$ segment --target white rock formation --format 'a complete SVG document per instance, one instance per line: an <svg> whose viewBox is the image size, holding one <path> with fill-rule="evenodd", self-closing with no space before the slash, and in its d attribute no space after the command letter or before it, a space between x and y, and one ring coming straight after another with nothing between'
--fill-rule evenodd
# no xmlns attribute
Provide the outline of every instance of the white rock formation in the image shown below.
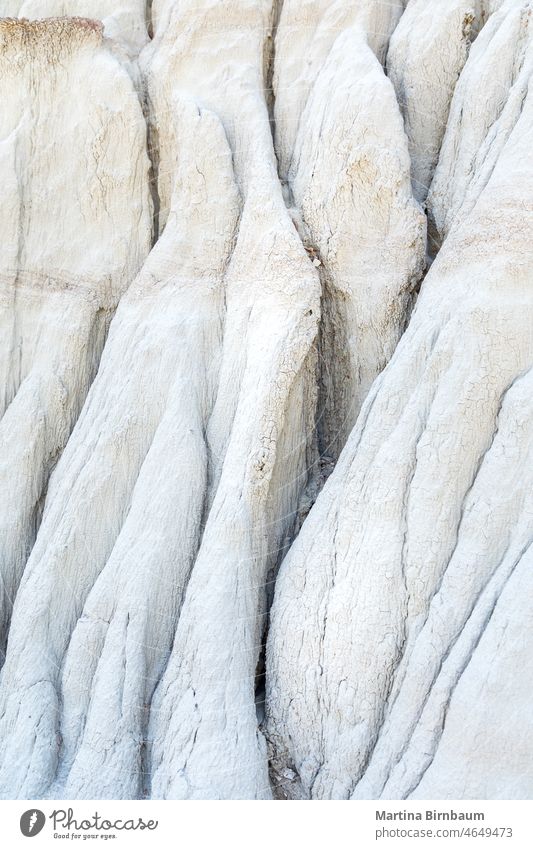
<svg viewBox="0 0 533 849"><path fill-rule="evenodd" d="M2 734L8 740L2 770L3 792L32 797L49 793L87 798L133 796L145 791L141 778L148 706L171 649L183 592L193 568L169 663L152 705L151 749L152 793L158 796L270 796L265 746L257 728L254 697L255 674L265 622L265 585L308 475L314 411L315 339L319 314L319 281L285 209L277 176L266 107L261 95L264 4L248 3L249 29L243 27L243 4L209 6L203 15L194 1L185 28L183 3L175 24L186 32L181 41L171 23L146 59L147 84L160 148L159 172L163 210L167 189L173 188L173 204L162 236L118 310L90 396L51 483L40 533L18 594L3 677ZM221 25L232 12L239 16L234 35L241 42L241 60L229 82L225 81L228 58L222 51L212 77L201 77Z"/></svg>
<svg viewBox="0 0 533 849"><path fill-rule="evenodd" d="M440 0L411 0L391 38L387 59L387 70L395 89L404 118L410 153L414 195L421 202L425 200L437 161L455 85L467 58L473 28L479 23L482 13L481 2L474 3L470 0L454 0L444 3Z"/></svg>
<svg viewBox="0 0 533 849"><path fill-rule="evenodd" d="M0 117L0 154L3 190L0 211L4 247L0 259L1 385L0 406L0 482L3 494L0 512L0 650L4 649L7 624L21 573L34 541L49 475L67 440L95 373L111 316L119 298L139 268L150 247L151 217L145 123L131 81L102 44L101 27L86 21L65 19L42 23L0 22L0 97L3 104Z"/></svg>
<svg viewBox="0 0 533 849"><path fill-rule="evenodd" d="M280 176L285 179L289 171L302 116L315 82L336 41L346 31L355 27L365 34L369 44L381 62L385 60L389 38L400 18L404 5L403 0L388 0L382 3L371 0L278 0L274 4L278 12L279 19L275 37L275 65L273 71L275 134Z"/></svg>
<svg viewBox="0 0 533 849"><path fill-rule="evenodd" d="M319 283L282 201L265 102L262 96L264 38L271 18L270 4L254 0L200 5L195 1L177 4L161 36L157 32L146 73L160 147L161 207L164 211L169 168L167 156L174 135L168 126L172 91L185 89L196 102L218 114L227 134L242 200L238 230L225 281L225 310L218 389L207 431L212 466L206 500L205 527L178 624L171 658L153 701L149 733L152 795L170 797L264 798L270 795L265 746L258 730L254 700L255 676L265 624L265 586L313 458L307 448L313 428L315 352L314 348L319 310ZM218 198L217 180L205 185Z"/></svg>
<svg viewBox="0 0 533 849"><path fill-rule="evenodd" d="M439 242L445 237L458 216L464 217L470 212L491 175L499 156L521 113L531 77L533 65L533 26L532 21L533 5L530 0L506 0L491 17L472 47L470 58L456 87L440 157L428 199L428 208ZM483 98L479 99L475 94L483 90Z"/></svg>
<svg viewBox="0 0 533 849"><path fill-rule="evenodd" d="M374 384L341 459L282 566L277 580L267 659L268 726L278 775L290 767L298 777L286 793L317 798L405 798L414 793L422 798L528 797L532 784L531 770L523 768L533 754L533 726L524 706L529 697L531 673L508 673L503 688L495 680L509 656L523 657L523 645L510 646L504 629L527 631L527 613L519 600L527 591L532 558L532 443L531 392L533 381L532 214L533 167L527 153L533 120L533 97L528 94L520 116L474 209L455 224L424 283L414 316L387 369ZM469 739L478 741L482 727L485 740L480 754L467 764Z"/></svg>
<svg viewBox="0 0 533 849"><path fill-rule="evenodd" d="M338 35L315 81L303 111L288 174L288 182L295 207L295 218L301 217L300 230L312 256L319 257L322 282L321 386L319 436L322 451L337 458L356 420L361 404L377 374L383 369L394 350L403 329L410 307L412 293L422 274L424 264L426 220L411 195L410 164L406 138L394 91L359 28L350 28ZM379 251L379 266L374 260Z"/></svg>
<svg viewBox="0 0 533 849"><path fill-rule="evenodd" d="M7 650L0 678L0 795L5 798L526 798L532 794L531 631L528 625L532 529L533 265L530 66L531 0L426 1L256 0L94 0L4 0L0 14L47 21L0 20L0 170L3 185L1 274L0 565ZM436 257L416 299L425 264L426 220L419 203L427 200ZM327 471L337 466L317 499Z"/></svg>

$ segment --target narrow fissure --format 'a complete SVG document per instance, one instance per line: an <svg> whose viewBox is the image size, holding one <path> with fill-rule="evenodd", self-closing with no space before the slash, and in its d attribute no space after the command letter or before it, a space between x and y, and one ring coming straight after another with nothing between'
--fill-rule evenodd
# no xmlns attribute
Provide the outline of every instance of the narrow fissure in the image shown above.
<svg viewBox="0 0 533 849"><path fill-rule="evenodd" d="M149 185L152 202L152 240L151 247L153 248L160 236L160 227L159 223L160 213L160 200L158 184L159 172L159 148L158 133L154 123L151 119L151 108L147 92L144 91L142 101L142 106L146 124L146 132L147 152L150 163L149 174Z"/></svg>
<svg viewBox="0 0 533 849"><path fill-rule="evenodd" d="M153 0L146 0L145 21L146 28L150 39L153 39L154 33L153 7Z"/></svg>

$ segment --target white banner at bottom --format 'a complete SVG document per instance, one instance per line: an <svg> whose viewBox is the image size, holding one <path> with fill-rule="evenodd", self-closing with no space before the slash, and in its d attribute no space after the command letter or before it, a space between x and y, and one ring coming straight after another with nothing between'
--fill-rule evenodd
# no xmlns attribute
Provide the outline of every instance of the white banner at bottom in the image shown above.
<svg viewBox="0 0 533 849"><path fill-rule="evenodd" d="M507 849L533 849L533 801L424 801L290 802L220 801L99 801L0 801L1 845L6 847L23 846L103 845L124 849L128 847L191 846L216 846L221 843L239 849L277 849L304 846L308 849L338 847L389 849L440 849L451 847L503 847Z"/></svg>

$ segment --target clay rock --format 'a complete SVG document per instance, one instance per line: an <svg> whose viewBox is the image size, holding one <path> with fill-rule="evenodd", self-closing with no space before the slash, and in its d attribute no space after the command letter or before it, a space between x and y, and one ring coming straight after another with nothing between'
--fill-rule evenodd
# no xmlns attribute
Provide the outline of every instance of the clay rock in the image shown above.
<svg viewBox="0 0 533 849"><path fill-rule="evenodd" d="M12 20L0 21L2 109L0 158L3 178L2 229L6 243L0 260L2 342L0 349L1 401L1 478L6 487L0 515L1 625L2 651L11 608L24 564L34 541L49 475L67 440L96 371L109 323L119 298L136 273L149 250L152 227L145 126L140 105L128 76L103 46L100 24L80 19L55 19L34 23ZM124 146L131 152L124 158Z"/></svg>
<svg viewBox="0 0 533 849"><path fill-rule="evenodd" d="M495 165L521 114L532 72L533 52L531 48L533 29L532 22L533 4L527 0L506 0L491 16L473 45L468 59L455 90L441 151L428 199L428 207L437 247L446 236L454 223L458 223L472 210L494 169ZM482 101L475 98L475 92L483 90L484 94Z"/></svg>
<svg viewBox="0 0 533 849"><path fill-rule="evenodd" d="M275 136L280 175L284 180L288 174L301 118L314 84L336 41L347 30L357 27L366 37L371 48L381 62L385 61L389 39L402 14L404 5L403 0L392 0L386 3L377 3L372 0L359 0L355 3L339 0L285 0L275 3L279 17L275 33L275 62L272 81L274 98Z"/></svg>
<svg viewBox="0 0 533 849"><path fill-rule="evenodd" d="M313 458L315 340L320 311L317 276L293 227L281 195L265 103L261 98L264 10L259 3L248 3L248 18L254 39L243 25L242 4L208 5L201 15L197 2L177 8L174 26L184 31L181 40L170 26L143 59L152 128L159 141L159 192L165 213L158 242L120 304L89 396L49 487L43 521L18 594L3 677L2 738L7 742L1 772L3 794L123 798L151 793L155 797L268 797L270 793L265 743L258 728L255 704L256 669L264 633L268 576L295 513ZM225 83L227 55L214 64L212 40L235 13L234 75ZM213 78L200 72L210 57Z"/></svg>
<svg viewBox="0 0 533 849"><path fill-rule="evenodd" d="M3 189L0 277L0 568L5 659L0 676L0 795L5 798L268 799L532 798L531 631L528 621L532 558L532 328L531 0L411 1L171 0L104 2L8 1L0 25L0 171ZM426 256L427 208L431 233L430 256Z"/></svg>
<svg viewBox="0 0 533 849"><path fill-rule="evenodd" d="M299 774L293 795L316 798L427 798L526 797L531 788L531 773L520 769L533 750L533 726L522 709L510 717L508 703L524 706L530 674L508 675L500 692L495 679L506 658L522 656L522 645L512 647L502 633L522 606L517 600L527 591L531 561L531 380L533 373L531 274L531 195L533 172L527 152L533 117L533 98L528 94L519 117L473 210L452 230L424 282L415 313L389 365L373 385L341 458L281 567L276 586L267 657L267 720L277 774L287 767ZM484 718L491 718L480 755L467 765L464 733L479 736ZM470 713L465 700L483 690L481 713ZM488 754L506 748L507 754L496 764Z"/></svg>
<svg viewBox="0 0 533 849"><path fill-rule="evenodd" d="M387 59L387 71L394 86L404 119L412 165L413 190L417 200L424 202L430 185L446 127L450 104L456 83L467 58L471 39L481 18L481 4L460 0L450 3L422 0L411 0L391 38Z"/></svg>
<svg viewBox="0 0 533 849"><path fill-rule="evenodd" d="M284 205L277 175L267 110L263 96L265 36L273 16L269 3L251 1L246 3L180 4L173 6L164 30L158 30L151 50L144 59L160 154L160 191L162 211L171 185L171 171L166 164L178 141L168 123L172 90L187 91L195 102L217 114L226 132L241 196L240 218L226 275L224 325L216 400L207 429L212 466L207 494L205 526L177 626L172 654L153 700L149 726L151 793L158 798L269 798L270 792L265 742L258 726L255 702L256 674L266 623L266 592L282 539L292 522L315 457L312 438L316 397L314 382L316 363L315 341L320 307L318 279ZM221 28L227 35L220 43Z"/></svg>
<svg viewBox="0 0 533 849"><path fill-rule="evenodd" d="M322 451L336 459L346 442L371 384L389 360L405 326L425 263L426 220L411 192L408 145L393 88L359 27L345 30L336 39L316 79L303 112L288 175L292 198L300 219L303 238L320 259L322 287L322 330L320 350L321 378L319 437Z"/></svg>

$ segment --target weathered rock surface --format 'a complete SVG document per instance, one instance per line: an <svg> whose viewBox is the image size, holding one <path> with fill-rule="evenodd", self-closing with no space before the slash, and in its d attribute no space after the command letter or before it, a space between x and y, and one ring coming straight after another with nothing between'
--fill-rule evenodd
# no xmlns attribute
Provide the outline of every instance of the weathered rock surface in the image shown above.
<svg viewBox="0 0 533 849"><path fill-rule="evenodd" d="M3 652L12 603L25 562L33 544L49 476L70 434L97 368L107 329L118 300L149 252L152 225L145 126L140 106L128 76L102 44L101 26L82 20L63 19L42 23L0 22L0 84L1 88L0 149L3 193L0 209L4 247L0 260L1 381L0 476L4 494L0 514L0 573L2 580L0 603L0 647ZM122 145L130 151L124 158Z"/></svg>
<svg viewBox="0 0 533 849"><path fill-rule="evenodd" d="M527 591L531 558L531 395L533 358L531 276L533 271L531 198L533 169L527 153L533 118L533 99L530 95L471 214L457 219L423 286L414 316L386 370L374 384L341 459L284 562L277 580L267 659L267 718L278 774L289 766L298 777L289 793L317 798L402 798L418 793L421 798L528 797L532 776L525 764L533 751L533 726L523 710L530 684L530 673L508 674L500 698L497 677L510 653L521 657L522 644L511 647L503 635L522 609L521 633L531 635L521 598ZM464 736L477 740L483 726L484 747L470 763ZM508 715L508 703L523 707Z"/></svg>
<svg viewBox="0 0 533 849"><path fill-rule="evenodd" d="M438 0L410 0L400 22L392 35L387 56L387 71L394 85L400 107L404 116L406 132L408 136L414 195L421 202L425 200L438 158L454 88L468 55L470 40L483 18L482 2L473 3L469 0L456 0L444 3Z"/></svg>
<svg viewBox="0 0 533 849"><path fill-rule="evenodd" d="M532 561L533 217L531 0L344 2L340 0L168 0L83 3L79 0L4 0L0 14L34 20L0 20L0 170L3 185L1 278L0 561L3 636L9 638L0 680L0 795L5 798L528 798L533 793L530 693L533 682L528 604ZM432 265L425 278L426 218L420 203L427 204Z"/></svg>
<svg viewBox="0 0 533 849"><path fill-rule="evenodd" d="M469 60L456 86L440 157L428 198L428 209L439 243L448 234L453 223L470 212L491 175L497 161L521 113L528 90L533 66L532 35L533 5L527 0L506 0L490 18L472 47ZM476 97L478 91L483 91L483 99Z"/></svg>
<svg viewBox="0 0 533 849"><path fill-rule="evenodd" d="M276 149L278 156L280 176L285 179L289 171L302 116L316 80L338 39L347 31L356 29L366 37L371 48L383 64L386 56L389 39L400 19L404 5L403 0L391 0L385 3L364 0L354 3L341 0L278 0L275 4L279 19L275 37L275 62L273 70L273 78Z"/></svg>
<svg viewBox="0 0 533 849"><path fill-rule="evenodd" d="M318 280L282 201L262 87L262 35L267 22L265 4L248 3L248 30L242 4L208 6L204 15L192 1L186 28L184 3L143 62L160 152L158 166L163 234L117 312L91 394L51 482L41 529L18 595L6 665L2 728L8 743L3 766L4 786L21 795L132 796L144 793L143 769L151 769L154 796L269 796L266 748L257 727L254 693L256 669L265 622L265 586L312 463L316 331L320 309ZM242 43L242 60L226 83L227 58L222 52L210 76L200 74L231 12L235 13L235 38ZM144 761L148 711L156 683L163 676L152 705L149 751ZM26 629L28 610L32 610L32 631Z"/></svg>
<svg viewBox="0 0 533 849"><path fill-rule="evenodd" d="M349 28L338 35L316 79L303 111L288 174L288 183L295 208L293 214L312 257L318 257L323 289L320 349L321 380L319 436L322 452L337 458L358 416L362 402L376 376L383 369L395 348L408 316L413 292L424 268L426 220L411 194L409 153L394 90L359 28ZM374 260L378 251L380 256L379 267Z"/></svg>

